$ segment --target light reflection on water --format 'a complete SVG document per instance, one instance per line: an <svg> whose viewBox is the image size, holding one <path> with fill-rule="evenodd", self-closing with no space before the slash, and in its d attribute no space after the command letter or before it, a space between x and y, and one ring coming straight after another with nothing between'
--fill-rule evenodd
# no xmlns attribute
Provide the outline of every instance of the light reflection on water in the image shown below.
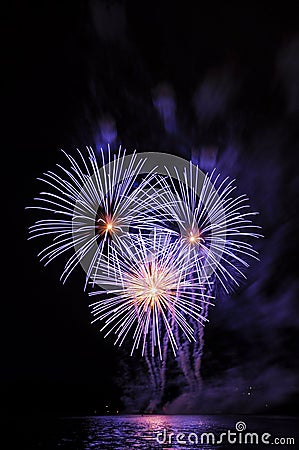
<svg viewBox="0 0 299 450"><path fill-rule="evenodd" d="M229 431L236 432L235 424L241 420L246 423L246 431L262 434L267 432L275 436L294 437L299 424L295 418L273 417L258 417L250 416L246 417L220 416L173 416L155 415L129 416L99 416L64 418L60 420L59 432L56 437L56 448L63 449L104 450L165 449L183 449L187 450L202 449L247 448L265 448L265 445L247 445L241 446L225 444L200 444L200 437L202 433L213 433L217 441L221 433ZM178 433L184 433L186 437L180 437L187 443L178 444L176 437ZM188 442L189 433L194 433L190 442L195 442L195 434L199 437L198 444ZM160 431L159 437L161 444L157 442L157 435ZM297 448L295 443L291 448ZM283 448L279 444L276 448Z"/></svg>

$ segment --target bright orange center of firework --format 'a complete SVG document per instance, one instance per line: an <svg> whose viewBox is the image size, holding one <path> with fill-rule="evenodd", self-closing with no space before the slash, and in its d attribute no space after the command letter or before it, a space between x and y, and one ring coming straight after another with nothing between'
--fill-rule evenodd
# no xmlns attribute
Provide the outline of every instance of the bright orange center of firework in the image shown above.
<svg viewBox="0 0 299 450"><path fill-rule="evenodd" d="M190 244L197 244L195 243L199 244L202 239L201 235L199 231L194 233L192 230L189 234L188 239Z"/></svg>
<svg viewBox="0 0 299 450"><path fill-rule="evenodd" d="M157 304L159 305L160 296L161 294L161 290L158 286L152 285L148 291L147 294L148 299L149 303L152 308Z"/></svg>
<svg viewBox="0 0 299 450"><path fill-rule="evenodd" d="M100 217L97 224L97 231L100 236L103 236L104 234L108 234L112 235L115 231L115 222L111 217L105 216L104 217Z"/></svg>
<svg viewBox="0 0 299 450"><path fill-rule="evenodd" d="M167 267L162 266L156 261L152 261L147 264L141 265L134 274L132 274L128 280L128 291L136 306L141 307L145 312L149 309L161 311L165 305L176 297L177 285L177 272L172 271Z"/></svg>
<svg viewBox="0 0 299 450"><path fill-rule="evenodd" d="M113 227L113 224L111 223L107 223L106 227L106 231L111 231Z"/></svg>
<svg viewBox="0 0 299 450"><path fill-rule="evenodd" d="M173 295L172 293L176 288L175 279L173 273L164 269L162 269L155 263L151 263L150 268L147 265L141 266L140 271L137 271L136 276L132 276L129 281L128 290L134 299L133 301L137 305L143 305L144 309L150 308L154 309L155 308L161 309L161 302L164 302L169 295Z"/></svg>

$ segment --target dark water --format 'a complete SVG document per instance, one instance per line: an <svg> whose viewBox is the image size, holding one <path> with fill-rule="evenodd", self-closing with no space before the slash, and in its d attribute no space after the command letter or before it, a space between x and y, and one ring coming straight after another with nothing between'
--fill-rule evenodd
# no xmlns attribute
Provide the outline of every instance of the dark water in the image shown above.
<svg viewBox="0 0 299 450"><path fill-rule="evenodd" d="M10 420L10 425L6 427L10 444L4 448L35 449L109 450L162 449L230 449L284 448L299 449L299 419L294 417L260 416L177 416L150 415L140 416L129 415L125 416L99 416L54 418L42 417L29 419L16 418ZM247 444L245 440L246 433L256 433L254 437L247 436ZM236 430L237 422L240 431ZM211 433L208 437L203 433ZM293 439L288 442L287 438ZM262 440L263 435L265 444Z"/></svg>

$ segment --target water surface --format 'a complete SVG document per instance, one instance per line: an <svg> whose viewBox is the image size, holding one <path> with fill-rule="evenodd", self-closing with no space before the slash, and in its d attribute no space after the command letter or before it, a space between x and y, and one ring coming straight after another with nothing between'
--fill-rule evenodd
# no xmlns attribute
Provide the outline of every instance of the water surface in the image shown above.
<svg viewBox="0 0 299 450"><path fill-rule="evenodd" d="M294 417L262 416L234 416L146 415L119 415L111 416L65 417L53 419L42 417L27 419L17 418L13 419L14 430L10 429L10 438L12 443L20 445L25 449L98 450L172 449L180 449L191 450L198 449L269 448L269 444L275 444L275 448L299 448L299 419ZM247 444L245 440L245 433L257 433L253 438L247 437ZM295 442L287 444L286 438L293 438ZM262 442L262 436L266 433L267 444ZM283 446L273 441L282 438ZM13 444L10 448L18 448ZM227 439L230 432L230 441Z"/></svg>

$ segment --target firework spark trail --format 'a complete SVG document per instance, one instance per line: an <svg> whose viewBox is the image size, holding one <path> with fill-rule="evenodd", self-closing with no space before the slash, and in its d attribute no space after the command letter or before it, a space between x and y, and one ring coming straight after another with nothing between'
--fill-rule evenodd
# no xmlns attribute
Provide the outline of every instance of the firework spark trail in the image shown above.
<svg viewBox="0 0 299 450"><path fill-rule="evenodd" d="M78 150L78 161L72 156L64 153L70 165L70 169L57 165L62 174L49 171L44 174L44 178L38 178L54 191L41 192L40 197L34 199L40 202L38 206L28 207L32 209L43 210L61 218L54 218L39 220L29 229L30 239L42 236L52 236L52 243L41 251L38 256L46 265L58 256L72 250L73 254L67 259L61 278L64 283L76 266L86 258L89 258L86 273L86 284L97 261L102 257L104 249L109 249L108 242L113 242L114 245L123 245L123 240L129 227L133 224L136 228L148 230L153 219L151 214L146 213L146 203L148 196L143 195L143 189L152 182L154 175L153 171L146 175L138 187L133 186L142 170L145 159L137 160L137 156L134 151L127 167L124 163L126 151L119 148L118 154L112 156L108 144L108 156L106 162L103 150L101 162L98 161L92 149L87 146L87 158Z"/></svg>
<svg viewBox="0 0 299 450"><path fill-rule="evenodd" d="M181 335L179 329L175 324L175 333L176 339L179 344L178 346L177 359L178 364L184 375L189 387L190 392L194 391L195 381L194 373L193 373L190 359L189 355L190 345L189 347L190 342Z"/></svg>
<svg viewBox="0 0 299 450"><path fill-rule="evenodd" d="M91 305L92 312L95 317L94 322L100 319L106 321L102 329L107 331L106 336L113 332L117 334L116 343L121 344L130 332L133 332L133 343L132 352L142 344L142 354L144 354L147 336L151 334L151 348L153 356L155 347L158 347L159 355L162 360L161 337L161 328L167 333L174 354L176 354L177 345L172 327L172 323L168 316L168 312L175 321L179 328L188 340L194 340L194 333L185 317L192 317L197 321L202 322L208 320L201 315L203 303L210 303L211 296L207 296L202 290L204 285L195 276L193 282L190 278L194 271L194 258L187 257L179 241L171 244L171 234L158 235L154 230L152 247L148 248L148 241L144 240L140 233L138 244L135 238L131 238L131 246L127 248L127 253L119 254L113 249L109 264L107 260L99 260L100 272L96 271L95 281L102 286L106 284L110 286L113 279L114 288L106 291L93 291L90 295L104 295L104 298ZM196 291L197 302L190 301L190 291Z"/></svg>
<svg viewBox="0 0 299 450"><path fill-rule="evenodd" d="M147 366L149 374L149 378L151 386L151 397L154 398L156 397L156 393L158 389L158 384L155 372L153 365L153 357L149 357L148 352L148 343L147 343L144 348L144 356ZM149 408L150 409L151 409L150 405Z"/></svg>
<svg viewBox="0 0 299 450"><path fill-rule="evenodd" d="M157 407L158 407L162 397L163 393L162 389L161 368L162 360L160 359L160 355L155 354L153 355L151 351L151 356L147 361L148 367L151 366L152 372L154 376L154 386L153 384L154 389L152 389L151 394L151 398L148 407L149 412L155 411ZM148 347L147 343L145 347ZM151 329L151 333L152 335L152 331Z"/></svg>
<svg viewBox="0 0 299 450"><path fill-rule="evenodd" d="M194 374L197 384L197 389L200 389L202 384L201 367L202 358L203 354L204 342L204 327L200 326L191 319L191 323L195 330L196 330L196 334L197 338L192 345L189 352L191 360L192 370ZM209 309L208 305L203 305L203 316L207 318L208 316ZM212 296L213 289L210 287L208 291Z"/></svg>
<svg viewBox="0 0 299 450"><path fill-rule="evenodd" d="M190 391L199 391L201 387L202 383L201 368L201 363L203 351L204 343L204 325L196 323L191 317L190 319L190 325L194 328L196 335L196 340L192 342L189 342L184 339L184 336L181 336L182 344L184 351L178 354L178 362L180 366L184 368L184 374L187 380L189 387ZM207 319L209 309L208 305L203 305L202 315ZM210 286L209 291L212 296L212 290ZM197 302L196 301L196 297L195 299L193 295L193 301Z"/></svg>
<svg viewBox="0 0 299 450"><path fill-rule="evenodd" d="M163 352L161 364L161 390L160 397L162 398L163 393L164 393L166 382L166 376L167 362L168 346L169 342L169 338L168 334L166 334L164 335L163 344Z"/></svg>
<svg viewBox="0 0 299 450"><path fill-rule="evenodd" d="M147 407L147 411L152 412L161 406L162 401L165 390L166 383L167 363L167 359L169 347L169 337L166 332L163 337L162 348L162 360L156 355L149 357L148 354L148 345L146 345L145 350L145 359L148 369L149 373L149 377L151 389L150 399Z"/></svg>
<svg viewBox="0 0 299 450"><path fill-rule="evenodd" d="M183 373L187 382L189 392L198 393L202 385L201 366L201 362L204 344L204 323L198 323L191 318L190 317L189 323L195 331L196 339L191 342L185 339L185 337L176 328L176 334L177 340L180 344L179 346L180 350L177 355L177 362ZM206 319L208 318L209 304L203 304L202 314ZM192 301L197 302L196 297L192 294ZM210 286L208 291L212 296L213 292Z"/></svg>
<svg viewBox="0 0 299 450"><path fill-rule="evenodd" d="M204 329L202 326L200 327L197 326L198 335L198 339L194 342L193 351L193 358L194 370L195 376L198 382L198 384L201 384L201 365L203 353L204 343ZM204 305L203 309L203 313L204 317L208 318L208 312L209 310L208 305Z"/></svg>

